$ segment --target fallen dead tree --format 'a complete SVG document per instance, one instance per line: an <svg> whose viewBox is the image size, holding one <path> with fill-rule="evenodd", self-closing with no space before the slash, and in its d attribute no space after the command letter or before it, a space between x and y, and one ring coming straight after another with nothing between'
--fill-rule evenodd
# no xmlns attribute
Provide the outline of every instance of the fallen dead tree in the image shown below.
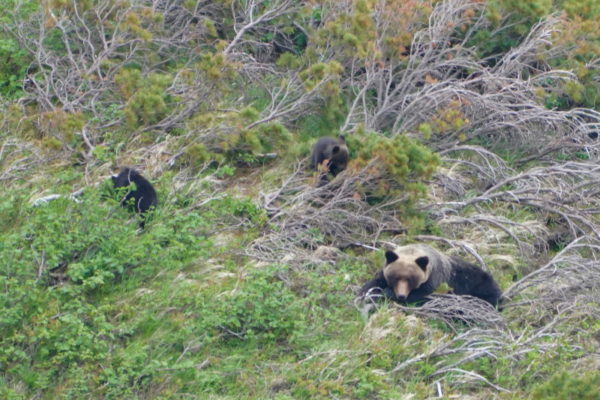
<svg viewBox="0 0 600 400"><path fill-rule="evenodd" d="M262 194L263 206L269 214L272 228L262 237L257 240L250 246L249 254L264 261L279 261L286 256L295 260L301 260L320 245L324 244L341 248L356 245L361 245L374 248L383 232L399 233L405 229L399 218L400 213L396 207L403 202L403 198L392 198L386 199L375 205L369 205L356 189L368 190L368 185L373 183L374 177L370 176L368 167L356 173L344 172L323 187L313 187L314 179L306 175L304 165L300 162L292 174L286 178L279 188L271 192Z"/></svg>
<svg viewBox="0 0 600 400"><path fill-rule="evenodd" d="M397 310L424 318L437 320L443 322L450 328L456 332L461 328L470 327L488 327L501 329L506 326L505 321L501 314L492 306L488 303L472 296L465 296L450 294L433 294L428 297L428 301L421 305L417 306L408 306L397 303L393 303L392 309ZM379 294L371 294L363 298L357 298L355 305L360 310L364 317L368 318L369 313L374 309L376 309L381 302L383 295Z"/></svg>
<svg viewBox="0 0 600 400"><path fill-rule="evenodd" d="M430 16L428 24L414 34L410 51L406 60L379 60L377 55L389 51L382 40L378 42L382 48L366 61L362 70L353 66L359 60L349 60L346 70L351 72L342 83L354 96L342 129L348 132L363 126L370 130L423 136L420 132L423 123L434 133L424 137L430 146L439 150L445 150L474 139L481 141L489 148L500 148L508 143L519 148L524 154L518 164L537 159L547 159L549 155L558 152L577 152L583 148L596 149L599 144L590 139L600 129L600 113L590 109L576 108L565 111L547 108L539 98L539 91L558 92L564 83L578 81L576 76L572 71L552 69L549 61L565 56L567 49L553 42L553 38L560 30L561 19L551 15L533 27L526 38L492 65L478 57L476 49L470 46L470 41L476 32L490 28L484 3L465 0L451 0L438 3ZM393 18L382 3L373 16L379 27L378 34L384 37L394 30ZM465 31L457 35L456 26L465 27Z"/></svg>
<svg viewBox="0 0 600 400"><path fill-rule="evenodd" d="M582 237L574 240L544 265L534 270L506 289L503 295L506 303L505 308L528 308L527 314L538 314L542 320L546 314L561 310L571 309L574 305L585 308L588 315L600 319L600 240Z"/></svg>
<svg viewBox="0 0 600 400"><path fill-rule="evenodd" d="M549 241L553 241L554 236L559 235L561 241L566 243L575 238L590 235L595 238L600 238L600 227L595 220L600 213L597 203L600 192L600 167L592 162L555 162L545 166L538 166L519 172L508 169L501 170L494 176L479 171L490 171L497 162L496 157L489 157L486 153L478 152L476 159L466 155L464 160L454 158L446 160L451 166L452 173L447 172L436 180L436 186L442 193L437 197L443 199L423 206L423 210L429 213L445 231L455 233L449 236L461 235L457 229L461 227L469 227L481 231L488 242L508 237L518 245L522 254L531 256L539 251L545 253ZM497 207L527 209L530 217L536 219L529 221L518 221L499 215L492 210ZM478 191L480 192L469 198L456 196L455 193L464 193ZM504 237L493 239L492 231L502 232ZM459 150L464 153L464 147Z"/></svg>

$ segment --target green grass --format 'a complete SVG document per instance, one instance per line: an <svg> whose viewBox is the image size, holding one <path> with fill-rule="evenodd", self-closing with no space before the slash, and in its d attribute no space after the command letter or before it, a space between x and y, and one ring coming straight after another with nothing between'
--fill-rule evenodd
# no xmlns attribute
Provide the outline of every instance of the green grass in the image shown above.
<svg viewBox="0 0 600 400"><path fill-rule="evenodd" d="M464 201L482 194L489 182L467 167L438 168L437 145L433 118L394 136L390 127L402 106L389 106L390 113L373 118L375 95L383 93L372 78L393 65L392 91L408 82L398 82L409 61L399 52L430 17L430 2L385 1L387 9L374 11L379 2L353 1L350 8L339 2L293 2L299 8L246 30L230 54L222 52L243 26L242 2L183 2L173 16L120 1L98 27L89 0L74 12L73 1L47 2L36 20L37 1L25 0L19 10L11 0L0 12L4 30L0 35L0 365L0 399L353 399L412 399L451 398L546 399L597 398L598 304L591 296L546 332L535 332L553 319L555 304L525 305L501 311L507 325L482 343L496 346L505 334L513 339L486 355L462 362L468 341L451 342L471 328L459 323L451 325L383 303L367 317L354 295L383 264L383 252L344 247L337 261L282 259L266 263L249 256L248 245L272 232L287 233L264 207L264 198L288 179L319 137L346 134L351 157L348 174L369 166L369 175L350 196L368 198L365 207L377 207L390 197L399 201L386 209L402 222L403 235L380 234L377 245L410 242L414 235L433 235L463 243L478 251L502 288L508 287L564 248L563 242L546 252L536 250L542 236L510 226L528 247L522 254L511 236L491 225L448 224L448 219L489 215L558 232L563 219L515 201L487 201L454 212L436 208L427 216L420 211L429 192L443 203L446 183L434 174L448 172L448 187L465 185ZM530 100L550 108L597 107L599 90L591 64L598 56L595 12L580 15L594 0L556 2L550 10L546 0L529 2L487 1L486 27L469 37L475 53L490 58L471 61L492 65L514 45L520 43L542 14L564 11L565 31L551 39L568 50L542 54L523 71L539 89ZM100 176L118 164L138 165L150 170L161 202L141 231L138 217L121 207L106 182L94 187ZM556 133L545 127L529 145L483 135L471 142L493 152L515 170L525 170L519 162ZM273 93L276 101L304 98L290 113L247 130L249 125L268 115ZM546 62L574 72L582 82L540 82L536 70L548 70ZM281 197L269 204L279 212L308 213L319 207L317 200L289 205ZM82 76L67 75L66 44L72 45L73 57L91 57ZM368 96L351 118L353 131L339 132L357 93L369 79ZM63 198L32 208L31 199L54 193L67 195L79 188L86 188L78 202ZM86 32L119 46L110 53L88 49ZM447 43L451 54L469 31L469 24L453 26ZM431 375L456 361L462 369L487 378L463 382L460 370ZM434 75L417 78L406 100L437 83ZM464 129L469 102L459 96L455 129ZM317 244L329 245L332 238L312 226L304 227ZM68 82L72 76L82 80L74 86L46 87L48 76ZM587 153L553 153L553 160L587 160ZM467 162L482 162L472 151L451 153ZM46 97L23 85L28 77L36 80ZM301 79L290 93L277 92L298 75ZM190 29L182 33L169 22L174 17ZM315 173L307 171L298 181L312 185ZM45 34L42 46L20 43ZM261 2L254 18L278 2ZM303 97L322 80L327 81L319 92ZM432 148L413 139L420 130ZM394 373L396 366L412 360L408 367ZM436 349L456 350L439 357ZM394 7L402 8L398 25ZM477 11L461 8L463 16ZM308 255L315 249L297 247Z"/></svg>

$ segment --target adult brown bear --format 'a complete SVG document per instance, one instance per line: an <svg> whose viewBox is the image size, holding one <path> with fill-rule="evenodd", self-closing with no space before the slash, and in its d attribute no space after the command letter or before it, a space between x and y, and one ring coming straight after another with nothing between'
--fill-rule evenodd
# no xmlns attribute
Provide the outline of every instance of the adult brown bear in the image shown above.
<svg viewBox="0 0 600 400"><path fill-rule="evenodd" d="M385 252L386 265L374 278L363 286L360 293L363 297L373 293L378 293L397 301L404 302L417 302L422 301L443 283L447 283L452 288L454 293L460 295L470 295L482 299L495 306L497 305L502 293L492 275L478 267L458 257L448 256L427 245L417 244L411 244Z"/></svg>

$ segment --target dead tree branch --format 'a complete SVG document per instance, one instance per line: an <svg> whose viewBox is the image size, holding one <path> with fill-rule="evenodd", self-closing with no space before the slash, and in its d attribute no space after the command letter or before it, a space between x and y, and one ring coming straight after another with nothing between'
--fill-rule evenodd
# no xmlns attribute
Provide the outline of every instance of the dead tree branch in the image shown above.
<svg viewBox="0 0 600 400"><path fill-rule="evenodd" d="M313 179L305 176L299 167L275 192L263 194L264 207L272 214L270 220L273 230L254 242L249 250L251 255L265 261L274 261L292 253L299 255L315 249L319 245L326 244L338 247L345 247L356 243L360 243L373 246L383 232L398 232L404 230L395 207L403 199L390 199L374 206L366 203L357 192L357 185L363 185L369 181L368 167L352 175L347 171L339 175L327 185L316 188L311 185ZM293 257L297 261L302 259Z"/></svg>
<svg viewBox="0 0 600 400"><path fill-rule="evenodd" d="M265 24L285 15L295 12L298 2L291 0L266 1L262 0L251 0L247 1L233 1L231 4L232 13L236 21L234 28L236 34L224 50L225 55L231 54L234 48L239 46L243 41L244 35L249 31L255 29L262 24Z"/></svg>
<svg viewBox="0 0 600 400"><path fill-rule="evenodd" d="M560 19L551 16L537 24L525 39L492 67L476 56L475 51L466 46L474 32L489 28L483 3L466 0L452 0L438 3L430 17L428 26L415 33L406 65L372 59L366 61L363 68L353 68L354 63L363 64L357 59L348 61L347 70L352 72L343 83L354 95L342 130L351 131L360 125L375 131L390 131L396 134L410 133L417 136L420 124L429 124L435 133L428 141L434 147L441 150L450 149L457 144L477 138L491 148L508 142L518 145L525 155L520 163L546 157L553 152L578 151L583 147L596 148L598 144L586 142L588 134L597 131L600 120L600 113L593 110L575 109L567 111L550 110L540 103L536 90L554 91L567 81L576 81L576 76L569 71L554 70L539 60L551 60L564 54L566 50L549 41L557 31ZM379 34L384 35L388 16L379 8L374 18L380 25ZM461 118L462 122L459 128L444 119L449 111ZM455 26L465 26L468 30L460 37L456 37ZM476 13L466 13L467 9Z"/></svg>

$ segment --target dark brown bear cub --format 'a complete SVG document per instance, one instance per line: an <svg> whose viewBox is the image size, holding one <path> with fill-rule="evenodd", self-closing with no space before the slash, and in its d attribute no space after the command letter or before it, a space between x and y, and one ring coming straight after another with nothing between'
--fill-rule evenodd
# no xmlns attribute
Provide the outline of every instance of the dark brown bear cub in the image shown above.
<svg viewBox="0 0 600 400"><path fill-rule="evenodd" d="M344 136L340 135L337 139L330 137L323 137L318 140L314 146L311 161L311 168L318 171L323 165L326 167L326 171L320 171L325 173L330 172L334 177L348 167L347 166L349 155Z"/></svg>
<svg viewBox="0 0 600 400"><path fill-rule="evenodd" d="M156 191L150 183L140 174L132 168L124 167L117 176L113 176L111 177L114 187L117 188L127 187L134 183L136 188L129 190L121 200L121 205L128 207L134 211L141 214L143 219L145 213L152 207L156 207L158 203ZM145 222L144 218L140 225L143 229Z"/></svg>
<svg viewBox="0 0 600 400"><path fill-rule="evenodd" d="M456 295L470 295L482 299L495 306L502 294L498 285L489 273L458 257L450 257L426 245L415 244L400 247L385 253L386 259L386 265L374 278L363 286L359 294L363 296L376 292L400 302L422 302L429 295L435 291L440 284L447 283Z"/></svg>

